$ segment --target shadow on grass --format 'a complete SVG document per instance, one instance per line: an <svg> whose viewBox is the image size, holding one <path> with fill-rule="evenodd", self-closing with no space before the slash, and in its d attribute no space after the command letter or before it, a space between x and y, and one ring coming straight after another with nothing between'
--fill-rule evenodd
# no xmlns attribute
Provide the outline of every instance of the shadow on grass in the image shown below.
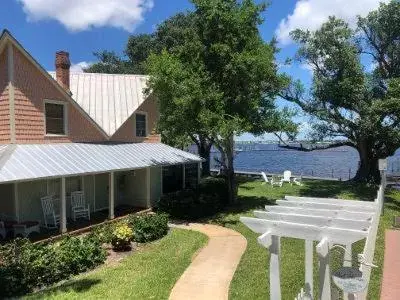
<svg viewBox="0 0 400 300"><path fill-rule="evenodd" d="M86 291L90 289L94 286L101 283L101 279L93 279L81 278L83 279L79 279L66 282L60 285L54 286L46 289L34 294L31 294L30 297L32 299L37 299L45 297L49 297L49 296L58 294L59 293L66 293L72 291L76 292L77 293L81 293Z"/></svg>
<svg viewBox="0 0 400 300"><path fill-rule="evenodd" d="M307 181L305 185L299 190L299 195L302 196L327 197L337 198L346 196L349 197L365 201L372 201L376 198L377 185L372 185L362 184L354 182L348 181L344 182L338 181L319 181Z"/></svg>

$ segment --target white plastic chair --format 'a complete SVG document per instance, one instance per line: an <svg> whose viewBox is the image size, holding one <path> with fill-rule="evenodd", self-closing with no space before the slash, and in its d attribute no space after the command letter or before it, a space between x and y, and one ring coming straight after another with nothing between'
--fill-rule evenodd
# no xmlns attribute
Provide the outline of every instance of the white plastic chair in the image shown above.
<svg viewBox="0 0 400 300"><path fill-rule="evenodd" d="M283 177L281 180L282 183L286 183L285 182L292 184L291 178L292 174L291 171L287 170L285 172L284 170Z"/></svg>
<svg viewBox="0 0 400 300"><path fill-rule="evenodd" d="M71 201L72 217L74 221L78 218L85 218L89 220L90 220L90 205L86 203L83 191L75 191L71 193Z"/></svg>
<svg viewBox="0 0 400 300"><path fill-rule="evenodd" d="M299 186L300 186L304 185L302 183L302 176L298 177L300 178L295 178L293 179L293 183L294 183Z"/></svg>
<svg viewBox="0 0 400 300"><path fill-rule="evenodd" d="M270 183L270 182L265 172L261 172L262 178L263 178L265 182L264 182L261 184L266 184Z"/></svg>
<svg viewBox="0 0 400 300"><path fill-rule="evenodd" d="M52 196L46 196L41 198L42 211L43 211L45 226L47 228L56 228L60 223L60 215L55 213L54 205Z"/></svg>
<svg viewBox="0 0 400 300"><path fill-rule="evenodd" d="M282 180L278 180L280 179L276 176L273 176L270 181L270 182L272 186L272 187L277 186L282 187L283 183Z"/></svg>

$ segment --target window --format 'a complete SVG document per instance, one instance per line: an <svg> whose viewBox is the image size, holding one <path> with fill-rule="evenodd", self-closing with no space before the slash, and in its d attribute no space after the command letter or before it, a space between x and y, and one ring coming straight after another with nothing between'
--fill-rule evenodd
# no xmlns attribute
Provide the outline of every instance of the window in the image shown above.
<svg viewBox="0 0 400 300"><path fill-rule="evenodd" d="M144 114L136 114L136 136L139 137L146 137L147 134L146 129L146 115Z"/></svg>
<svg viewBox="0 0 400 300"><path fill-rule="evenodd" d="M65 104L55 103L51 102L47 102L46 104L45 102L45 114L46 130L46 134L65 135L66 133L66 117Z"/></svg>

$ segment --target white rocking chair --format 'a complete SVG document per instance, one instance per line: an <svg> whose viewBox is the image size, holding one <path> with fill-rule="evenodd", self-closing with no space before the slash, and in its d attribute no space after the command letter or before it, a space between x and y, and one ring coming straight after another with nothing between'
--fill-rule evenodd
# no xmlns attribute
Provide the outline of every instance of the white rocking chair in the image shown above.
<svg viewBox="0 0 400 300"><path fill-rule="evenodd" d="M283 184L284 183L286 182L291 184L292 186L292 182L291 178L292 174L291 171L287 170L285 172L284 170L283 177L281 180Z"/></svg>
<svg viewBox="0 0 400 300"><path fill-rule="evenodd" d="M85 218L89 220L90 220L90 205L85 202L84 192L82 191L75 191L71 193L71 195L72 217L75 222L77 218Z"/></svg>
<svg viewBox="0 0 400 300"><path fill-rule="evenodd" d="M41 201L44 218L45 226L47 228L56 228L60 223L60 215L55 213L54 205L52 196L46 196L41 198Z"/></svg>

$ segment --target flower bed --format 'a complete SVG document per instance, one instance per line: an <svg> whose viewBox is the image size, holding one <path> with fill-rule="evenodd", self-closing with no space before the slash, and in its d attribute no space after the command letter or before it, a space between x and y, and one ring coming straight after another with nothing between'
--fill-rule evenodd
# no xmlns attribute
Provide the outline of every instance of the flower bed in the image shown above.
<svg viewBox="0 0 400 300"><path fill-rule="evenodd" d="M129 216L122 221L100 225L92 229L90 233L82 236L66 236L59 240L42 243L33 243L26 239L17 239L0 247L0 298L19 296L31 292L36 289L48 286L77 274L88 271L105 262L107 255L105 244L111 244L119 250L125 250L128 245L130 249L131 241L144 242L160 238L168 232L168 218L164 215L153 214L146 215Z"/></svg>

